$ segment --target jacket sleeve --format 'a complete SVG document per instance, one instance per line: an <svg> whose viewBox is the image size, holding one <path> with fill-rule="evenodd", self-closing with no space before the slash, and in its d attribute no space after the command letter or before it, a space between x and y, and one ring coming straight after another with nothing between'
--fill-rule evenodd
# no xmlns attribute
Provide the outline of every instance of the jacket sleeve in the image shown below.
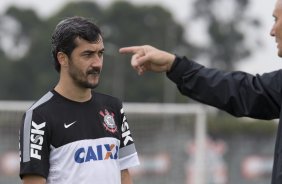
<svg viewBox="0 0 282 184"><path fill-rule="evenodd" d="M231 114L239 117L243 116L261 119L272 119L279 118L281 103L282 79L282 70L280 70L269 73L254 76L248 73L236 71L234 72L226 72L215 69L207 68L190 60L185 57L181 58L177 56L175 61L171 69L166 75L175 83L182 94L202 103L210 105L226 111Z"/></svg>

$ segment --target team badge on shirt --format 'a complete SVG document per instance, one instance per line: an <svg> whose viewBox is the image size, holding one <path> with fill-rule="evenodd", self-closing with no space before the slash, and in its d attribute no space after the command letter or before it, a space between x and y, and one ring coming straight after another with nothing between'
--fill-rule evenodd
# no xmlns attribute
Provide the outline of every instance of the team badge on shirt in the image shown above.
<svg viewBox="0 0 282 184"><path fill-rule="evenodd" d="M110 112L106 109L105 109L104 113L102 110L99 112L100 114L104 119L104 120L103 124L106 130L112 133L113 133L117 132L117 128L114 118L114 113Z"/></svg>

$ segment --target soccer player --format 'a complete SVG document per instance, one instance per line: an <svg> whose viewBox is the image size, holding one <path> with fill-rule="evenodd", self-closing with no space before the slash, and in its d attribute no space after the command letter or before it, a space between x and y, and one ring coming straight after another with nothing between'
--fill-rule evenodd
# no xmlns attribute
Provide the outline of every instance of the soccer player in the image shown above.
<svg viewBox="0 0 282 184"><path fill-rule="evenodd" d="M100 29L88 19L81 17L72 17L61 21L56 27L52 36L52 53L56 70L59 72L59 79L58 84L35 103L27 110L23 117L23 121L20 132L20 152L21 156L20 167L20 176L24 184L123 184L131 184L132 182L128 169L130 167L138 165L139 161L135 146L121 102L117 98L95 92L92 90L98 85L100 74L102 69L104 48L103 39Z"/></svg>
<svg viewBox="0 0 282 184"><path fill-rule="evenodd" d="M140 75L147 71L160 72L166 72L167 76L176 84L181 93L203 103L214 106L218 108L226 111L235 116L245 116L260 119L280 119L277 135L272 176L272 184L282 184L282 112L282 70L275 71L261 75L254 76L244 72L226 72L215 69L207 68L185 57L180 57L158 49L151 46L146 45L144 46L138 46L123 48L119 49L121 53L129 53L133 54L131 62L132 66ZM274 37L277 44L278 56L282 58L282 0L277 0L274 10L273 15L275 22L271 30L270 34Z"/></svg>

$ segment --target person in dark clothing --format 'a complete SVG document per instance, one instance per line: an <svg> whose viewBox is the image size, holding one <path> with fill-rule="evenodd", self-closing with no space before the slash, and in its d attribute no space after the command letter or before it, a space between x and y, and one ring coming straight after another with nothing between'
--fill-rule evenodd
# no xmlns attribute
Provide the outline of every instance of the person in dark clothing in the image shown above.
<svg viewBox="0 0 282 184"><path fill-rule="evenodd" d="M269 120L279 118L282 122L281 104L282 106L282 70L275 71L261 75L253 75L243 72L227 72L216 69L207 68L185 57L180 57L153 47L148 45L140 46L125 47L120 49L120 53L127 54L133 54L131 61L132 66L141 76L145 71L162 72L166 72L168 78L176 84L181 93L198 101L218 108L238 117L244 116L258 119ZM272 177L272 184L282 184L282 125L279 123L276 141ZM276 40L278 51L278 56L282 58L282 0L277 0L273 14L275 21L270 33Z"/></svg>

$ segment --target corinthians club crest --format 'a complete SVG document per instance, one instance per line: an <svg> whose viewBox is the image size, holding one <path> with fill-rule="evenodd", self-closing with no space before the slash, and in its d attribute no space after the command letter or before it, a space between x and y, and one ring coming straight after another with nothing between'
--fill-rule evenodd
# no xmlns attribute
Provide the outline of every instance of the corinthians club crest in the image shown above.
<svg viewBox="0 0 282 184"><path fill-rule="evenodd" d="M102 110L99 112L102 117L104 117L104 121L103 124L106 130L111 132L112 133L118 132L117 131L117 127L114 120L114 113L110 113L106 108L104 112Z"/></svg>

